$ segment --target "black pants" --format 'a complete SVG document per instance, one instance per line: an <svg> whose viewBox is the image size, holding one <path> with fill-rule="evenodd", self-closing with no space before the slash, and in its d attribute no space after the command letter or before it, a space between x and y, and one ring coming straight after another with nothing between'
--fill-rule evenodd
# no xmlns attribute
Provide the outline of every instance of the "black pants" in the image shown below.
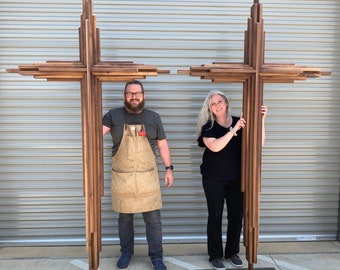
<svg viewBox="0 0 340 270"><path fill-rule="evenodd" d="M216 258L223 258L222 228L222 221L224 205L226 201L228 222L227 231L227 237L225 249L225 257L229 258L231 255L239 253L240 236L242 228L243 210L243 193L241 192L240 181L218 181L206 178L203 177L202 181L207 203L208 211L207 233L208 243L208 249L209 261L210 261Z"/></svg>

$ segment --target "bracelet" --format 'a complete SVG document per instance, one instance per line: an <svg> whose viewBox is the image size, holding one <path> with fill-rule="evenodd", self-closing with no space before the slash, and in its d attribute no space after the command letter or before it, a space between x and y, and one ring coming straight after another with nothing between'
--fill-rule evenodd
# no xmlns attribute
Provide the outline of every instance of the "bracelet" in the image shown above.
<svg viewBox="0 0 340 270"><path fill-rule="evenodd" d="M237 130L236 132L231 126L229 129L229 131L233 133L233 136L237 136L237 132L236 134Z"/></svg>

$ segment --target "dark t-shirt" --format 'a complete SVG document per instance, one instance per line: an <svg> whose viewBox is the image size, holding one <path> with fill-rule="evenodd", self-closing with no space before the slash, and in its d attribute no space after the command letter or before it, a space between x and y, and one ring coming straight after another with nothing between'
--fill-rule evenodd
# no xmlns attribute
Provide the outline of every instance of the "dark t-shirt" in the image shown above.
<svg viewBox="0 0 340 270"><path fill-rule="evenodd" d="M219 125L215 120L212 129L211 127L211 122L209 122L202 127L201 136L197 139L198 145L205 148L204 155L203 153L202 163L200 167L202 176L207 178L211 178L215 180L222 181L241 181L241 152L242 132L242 128L237 132L237 136L233 136L229 142L223 149L218 152L214 152L207 148L204 143L202 137L211 138L219 138L225 135L230 129L230 127L226 128ZM232 116L232 128L240 118Z"/></svg>
<svg viewBox="0 0 340 270"><path fill-rule="evenodd" d="M156 140L162 140L166 138L164 130L159 114L153 111L147 109L143 109L142 113L136 114L131 114L126 111L125 106L124 107L112 109L106 113L103 117L103 125L109 127L111 133L113 146L112 149L112 157L117 153L122 137L123 133L124 123L134 125L144 124L149 142L154 152L156 148Z"/></svg>

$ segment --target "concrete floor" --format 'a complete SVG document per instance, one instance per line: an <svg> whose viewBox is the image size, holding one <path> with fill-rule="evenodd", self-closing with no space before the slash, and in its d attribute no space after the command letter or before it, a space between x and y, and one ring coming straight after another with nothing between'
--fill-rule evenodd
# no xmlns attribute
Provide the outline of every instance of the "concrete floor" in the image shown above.
<svg viewBox="0 0 340 270"><path fill-rule="evenodd" d="M280 242L278 243L260 243L258 251L257 263L252 266L254 270L320 270L340 270L340 242ZM0 248L0 270L88 270L88 261L85 247L78 247L73 246L69 247L4 247ZM208 261L205 244L166 244L164 247L164 260L169 270L183 270L187 269L194 270L213 269ZM103 246L100 256L100 265L98 270L111 270L116 269L116 264L119 254L119 246ZM135 253L130 264L129 270L140 270L153 269L147 254L147 247L144 245L137 245L135 249ZM248 264L245 258L244 252L244 248L241 243L241 249L240 256L244 263L243 269L248 269ZM229 269L235 269L228 261L224 261L225 266Z"/></svg>

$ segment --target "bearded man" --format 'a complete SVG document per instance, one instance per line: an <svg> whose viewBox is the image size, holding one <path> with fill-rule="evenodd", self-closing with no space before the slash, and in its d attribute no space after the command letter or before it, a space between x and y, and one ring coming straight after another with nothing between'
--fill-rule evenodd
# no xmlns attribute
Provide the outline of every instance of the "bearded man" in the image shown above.
<svg viewBox="0 0 340 270"><path fill-rule="evenodd" d="M166 270L167 268L163 262L162 232L161 215L162 201L156 159L156 146L165 167L164 184L168 187L172 187L174 178L170 151L160 116L155 112L144 108L145 102L145 93L142 83L136 80L126 83L124 94L124 107L112 109L103 116L103 135L110 132L112 137L112 172L111 189L112 209L119 213L118 226L121 250L121 255L117 263L117 269L127 269L134 252L134 233L133 218L135 213L141 213L146 227L146 237L148 244L148 253L155 270Z"/></svg>

